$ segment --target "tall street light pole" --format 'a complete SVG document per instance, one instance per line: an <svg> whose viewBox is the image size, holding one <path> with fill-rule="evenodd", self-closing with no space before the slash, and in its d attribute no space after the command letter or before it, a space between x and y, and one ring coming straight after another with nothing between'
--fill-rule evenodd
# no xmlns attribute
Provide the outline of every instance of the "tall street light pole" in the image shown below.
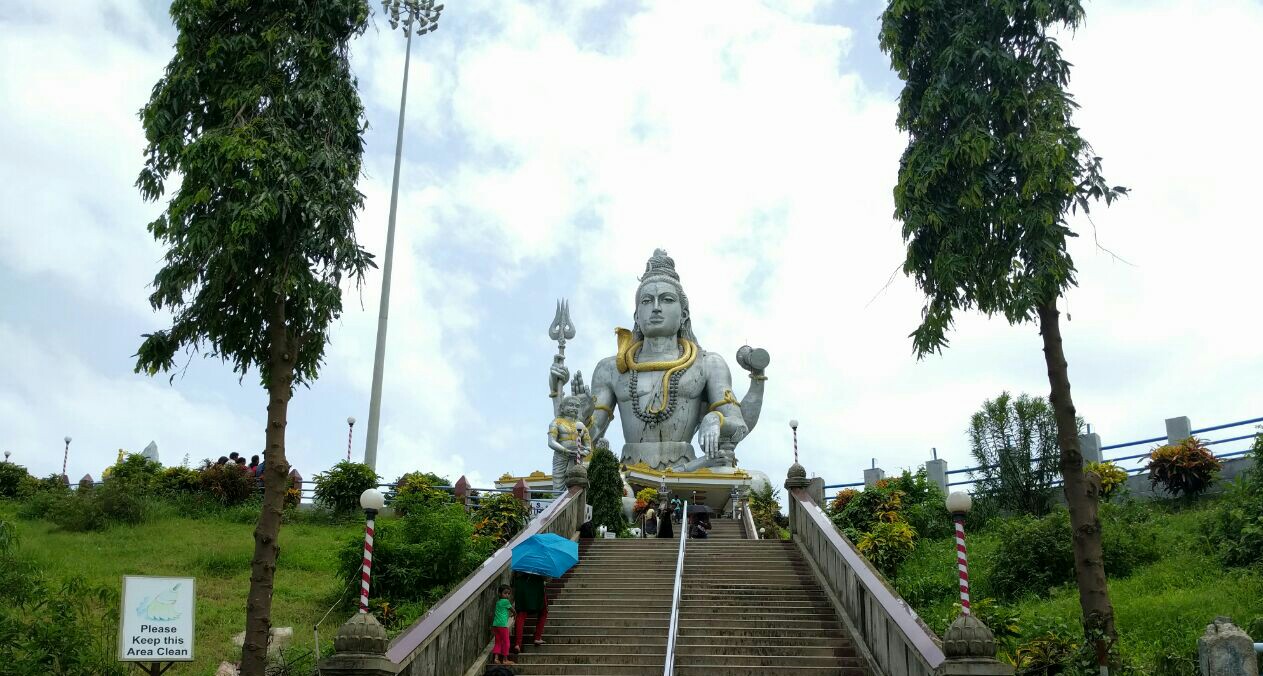
<svg viewBox="0 0 1263 676"><path fill-rule="evenodd" d="M443 5L436 5L433 0L383 0L382 7L387 14L392 29L402 27L406 37L406 51L394 166L386 246L383 267L383 280L380 302L369 416L364 461L370 468L376 468L378 438L384 362L397 207L408 77L409 73L411 37L414 32L419 36L435 31Z"/></svg>

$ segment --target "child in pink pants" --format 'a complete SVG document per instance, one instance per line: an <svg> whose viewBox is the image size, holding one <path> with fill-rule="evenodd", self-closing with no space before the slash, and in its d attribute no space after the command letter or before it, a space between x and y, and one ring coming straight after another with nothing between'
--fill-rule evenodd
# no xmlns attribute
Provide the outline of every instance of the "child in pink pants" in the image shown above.
<svg viewBox="0 0 1263 676"><path fill-rule="evenodd" d="M510 645L510 619L515 613L511 600L512 592L511 587L507 585L500 585L499 590L499 598L496 604L492 627L494 639L492 658L494 664L512 665L516 663L509 659Z"/></svg>

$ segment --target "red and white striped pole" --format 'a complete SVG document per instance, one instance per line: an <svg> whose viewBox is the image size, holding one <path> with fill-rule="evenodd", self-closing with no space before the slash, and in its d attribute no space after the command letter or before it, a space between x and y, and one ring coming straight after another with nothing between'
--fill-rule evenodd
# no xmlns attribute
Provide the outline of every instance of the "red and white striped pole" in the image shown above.
<svg viewBox="0 0 1263 676"><path fill-rule="evenodd" d="M798 422L795 418L789 421L789 423L793 432L793 441L794 463L798 464L798 455L797 432Z"/></svg>
<svg viewBox="0 0 1263 676"><path fill-rule="evenodd" d="M969 584L964 526L964 519L971 507L972 500L966 492L954 492L948 495L946 502L948 510L952 515L955 526L955 536L962 615L971 615L970 605Z"/></svg>
<svg viewBox="0 0 1263 676"><path fill-rule="evenodd" d="M347 457L347 462L351 462L353 426L357 420L352 416L347 418L348 430Z"/></svg>
<svg viewBox="0 0 1263 676"><path fill-rule="evenodd" d="M73 439L69 436L65 436L64 439L65 444L65 448L63 460L63 468L62 475L66 475L67 470L68 458L68 450L69 444Z"/></svg>
<svg viewBox="0 0 1263 676"><path fill-rule="evenodd" d="M362 493L360 499L361 506L365 510L366 520L364 550L361 576L360 613L369 613L369 601L375 516L384 505L384 497L376 488L370 488Z"/></svg>

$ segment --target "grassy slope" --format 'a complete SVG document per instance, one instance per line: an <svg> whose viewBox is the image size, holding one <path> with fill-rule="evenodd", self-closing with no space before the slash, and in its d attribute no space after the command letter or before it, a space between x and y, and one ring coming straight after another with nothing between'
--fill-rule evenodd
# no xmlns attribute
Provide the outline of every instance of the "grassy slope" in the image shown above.
<svg viewBox="0 0 1263 676"><path fill-rule="evenodd" d="M1191 510L1165 513L1158 517L1158 538L1165 555L1158 562L1139 568L1126 578L1109 580L1122 651L1146 674L1159 673L1164 656L1171 655L1184 661L1185 668L1166 673L1196 673L1196 667L1186 660L1196 657L1196 639L1216 615L1228 615L1246 629L1255 618L1263 618L1263 571L1223 568L1214 557L1202 535L1201 523L1214 503L1208 500ZM897 585L945 583L948 589L954 588L954 539L941 539L921 542L914 556L901 567ZM1076 628L1081 618L1076 587L1066 584L1042 598L1031 595L1013 604L1023 627L1045 626L1058 620ZM973 588L986 588L985 562L998 543L985 530L968 538ZM914 604L929 624L941 632L954 612L953 605L959 600L952 594L927 602Z"/></svg>
<svg viewBox="0 0 1263 676"><path fill-rule="evenodd" d="M0 517L17 525L21 551L35 561L54 579L80 575L90 582L119 589L123 574L189 576L197 577L195 663L178 665L166 673L178 675L212 675L220 661L239 659L240 650L230 640L244 629L244 605L249 583L249 564L253 551L253 525L217 519L164 518L134 527L117 527L101 533L73 533L58 531L51 523L15 518L12 504L0 503ZM333 574L335 550L363 527L356 525L331 526L287 523L282 529L272 617L273 627L293 627L295 644L304 651L312 649L312 627L327 610L340 590ZM330 639L346 613L336 610L321 626L322 643Z"/></svg>

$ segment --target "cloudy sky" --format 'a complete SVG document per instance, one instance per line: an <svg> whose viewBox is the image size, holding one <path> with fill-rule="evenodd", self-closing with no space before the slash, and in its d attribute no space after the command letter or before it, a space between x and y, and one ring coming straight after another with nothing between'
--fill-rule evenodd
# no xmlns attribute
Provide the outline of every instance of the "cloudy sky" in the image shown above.
<svg viewBox="0 0 1263 676"><path fill-rule="evenodd" d="M945 354L916 362L907 335L918 321L921 301L910 281L896 274L903 251L890 195L905 139L893 126L900 83L876 45L880 0L686 2L450 0L439 31L413 45L379 467L384 478L421 468L486 484L497 476L548 467L546 374L556 347L545 335L558 297L568 297L579 336L567 348L568 364L585 372L614 349L613 327L630 325L637 276L655 247L665 247L678 263L702 345L729 359L746 342L773 355L761 424L738 450L742 464L780 478L791 460L788 418L799 418L803 464L831 482L855 481L873 457L889 472L923 463L933 447L956 468L968 463L964 429L972 411L1002 390L1044 395L1048 388L1037 330L979 316L963 316ZM60 470L63 435L73 436L68 474L98 476L120 448L137 451L154 439L166 463L262 449L266 399L255 377L239 379L221 362L196 357L172 382L131 372L141 334L166 326L146 301L162 252L144 229L162 205L143 202L134 186L145 143L136 114L171 56L174 32L158 0L65 0L3 4L0 12L0 447L38 475ZM1256 122L1263 96L1254 85L1263 55L1263 4L1243 0L1087 2L1088 24L1065 40L1084 134L1104 158L1108 180L1133 188L1133 196L1077 225L1084 235L1071 245L1082 283L1064 301L1066 348L1076 404L1107 444L1163 434L1163 418L1187 414L1197 427L1263 415L1259 258L1263 240L1258 202L1263 136ZM346 416L358 417L354 456L363 454L380 283L375 270L334 328L321 378L291 402L287 449L293 464L308 478L346 455ZM369 251L382 252L403 61L403 38L379 19L354 45L354 65L369 121L358 235ZM735 365L738 397L747 383Z"/></svg>

